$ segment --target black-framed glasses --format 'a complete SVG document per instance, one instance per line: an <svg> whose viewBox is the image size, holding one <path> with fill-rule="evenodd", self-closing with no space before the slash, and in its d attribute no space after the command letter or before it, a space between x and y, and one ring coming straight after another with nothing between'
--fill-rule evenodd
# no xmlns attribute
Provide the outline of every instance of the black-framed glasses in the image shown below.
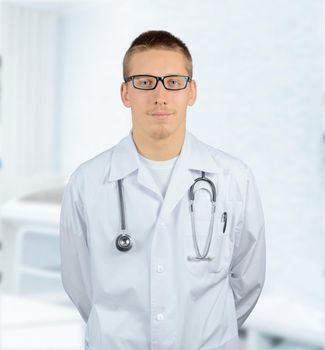
<svg viewBox="0 0 325 350"><path fill-rule="evenodd" d="M187 76L179 75L172 75L157 77L159 76L147 75L134 75L126 78L125 83L132 80L133 87L137 89L144 90L154 90L156 87L159 81L161 81L165 89L170 90L181 90L186 88L189 81L191 81L191 77Z"/></svg>

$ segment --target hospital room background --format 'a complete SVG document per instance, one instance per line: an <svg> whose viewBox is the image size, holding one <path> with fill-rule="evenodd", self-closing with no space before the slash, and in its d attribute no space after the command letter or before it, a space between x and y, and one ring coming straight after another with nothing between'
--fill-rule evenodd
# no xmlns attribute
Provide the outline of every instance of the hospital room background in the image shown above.
<svg viewBox="0 0 325 350"><path fill-rule="evenodd" d="M194 77L198 86L198 97L195 105L188 110L187 128L200 139L245 161L252 169L261 195L266 222L267 266L265 287L256 307L240 331L241 349L254 350L282 349L291 350L319 350L325 348L324 319L324 263L323 216L325 143L323 50L324 46L324 8L321 0L254 0L184 1L140 0L110 1L9 0L1 2L0 79L0 269L1 275L0 350L83 350L84 323L64 291L61 283L58 226L62 190L70 174L82 162L114 145L129 132L131 125L130 111L121 104L119 90L122 79L122 58L133 38L147 29L168 30L185 41L192 53L194 64Z"/></svg>

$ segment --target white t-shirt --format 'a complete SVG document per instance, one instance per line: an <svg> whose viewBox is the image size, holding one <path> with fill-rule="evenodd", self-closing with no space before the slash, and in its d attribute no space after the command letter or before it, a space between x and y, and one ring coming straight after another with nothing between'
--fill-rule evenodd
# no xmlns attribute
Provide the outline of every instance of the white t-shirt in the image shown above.
<svg viewBox="0 0 325 350"><path fill-rule="evenodd" d="M139 158L142 163L148 168L157 184L164 199L167 190L169 181L174 167L179 156L177 156L174 158L167 160L160 161L154 160L150 160L144 157L139 153Z"/></svg>

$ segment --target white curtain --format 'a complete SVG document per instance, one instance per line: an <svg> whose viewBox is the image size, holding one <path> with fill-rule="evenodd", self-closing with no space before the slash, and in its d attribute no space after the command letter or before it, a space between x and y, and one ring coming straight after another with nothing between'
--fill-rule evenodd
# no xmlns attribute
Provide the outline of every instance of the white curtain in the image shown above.
<svg viewBox="0 0 325 350"><path fill-rule="evenodd" d="M27 191L26 186L30 189L36 185L31 184L30 178L37 178L36 182L40 184L42 176L47 177L58 171L58 112L57 49L58 43L57 14L54 12L28 7L19 6L15 4L3 3L1 8L2 12L1 22L2 40L2 67L3 71L1 84L2 92L2 166L1 173L2 185L7 184L13 187L10 194L19 193Z"/></svg>

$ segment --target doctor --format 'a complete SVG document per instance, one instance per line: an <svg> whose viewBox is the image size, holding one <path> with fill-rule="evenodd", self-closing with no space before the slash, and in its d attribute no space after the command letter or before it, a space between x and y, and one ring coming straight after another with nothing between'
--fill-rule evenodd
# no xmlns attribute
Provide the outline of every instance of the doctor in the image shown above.
<svg viewBox="0 0 325 350"><path fill-rule="evenodd" d="M186 110L195 103L197 86L192 77L192 58L186 46L180 39L165 31L148 31L137 37L126 52L123 63L124 81L121 86L121 97L124 105L132 110L132 130L118 144L80 165L72 174L65 189L62 203L60 229L61 262L63 286L86 323L85 350L239 350L238 330L252 311L261 293L265 278L265 237L263 211L255 180L249 167L242 161L199 140L186 129Z"/></svg>

